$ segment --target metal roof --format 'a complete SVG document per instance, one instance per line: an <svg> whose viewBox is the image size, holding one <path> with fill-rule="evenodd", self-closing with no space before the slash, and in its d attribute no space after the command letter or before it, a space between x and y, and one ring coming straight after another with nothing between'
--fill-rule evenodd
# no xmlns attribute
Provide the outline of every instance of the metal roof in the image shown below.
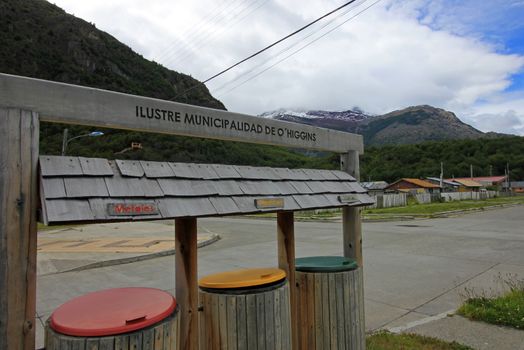
<svg viewBox="0 0 524 350"><path fill-rule="evenodd" d="M439 186L425 180L414 178L403 178L399 180L398 180L391 184L386 187L390 188L394 185L402 181L410 183L421 188L440 188Z"/></svg>
<svg viewBox="0 0 524 350"><path fill-rule="evenodd" d="M454 181L455 182L459 183L464 186L467 187L480 187L484 186L480 183L472 179L466 178L455 178Z"/></svg>
<svg viewBox="0 0 524 350"><path fill-rule="evenodd" d="M195 217L303 210L349 206L361 206L372 204L373 200L355 179L345 172L332 170L296 169L206 164L199 164L106 159L77 157L40 156L40 189L42 221L47 224L55 224L67 222L88 222L167 219L183 217Z"/></svg>

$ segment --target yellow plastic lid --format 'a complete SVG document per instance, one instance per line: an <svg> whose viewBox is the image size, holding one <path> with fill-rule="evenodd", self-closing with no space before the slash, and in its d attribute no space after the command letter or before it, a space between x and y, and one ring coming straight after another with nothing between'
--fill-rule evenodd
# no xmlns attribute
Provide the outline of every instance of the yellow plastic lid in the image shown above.
<svg viewBox="0 0 524 350"><path fill-rule="evenodd" d="M268 284L282 280L286 277L285 271L277 268L255 268L253 269L242 269L224 272L206 276L199 280L199 286L204 288L223 289L241 288L259 286Z"/></svg>

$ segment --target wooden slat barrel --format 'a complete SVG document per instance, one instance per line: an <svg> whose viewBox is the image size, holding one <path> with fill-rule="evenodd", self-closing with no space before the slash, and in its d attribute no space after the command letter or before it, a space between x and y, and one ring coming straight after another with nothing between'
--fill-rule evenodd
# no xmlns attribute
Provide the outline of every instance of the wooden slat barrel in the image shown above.
<svg viewBox="0 0 524 350"><path fill-rule="evenodd" d="M176 301L167 293L159 290L147 288L121 288L91 293L74 299L58 308L46 322L45 337L45 350L52 350L152 350L178 350L178 343L179 323L177 315Z"/></svg>
<svg viewBox="0 0 524 350"><path fill-rule="evenodd" d="M284 271L277 269L250 269L248 270L239 270L226 273L225 279L223 274L212 275L200 280L200 287L199 300L201 306L199 332L199 342L201 350L227 349L235 350L264 349L279 349L286 350L291 349L291 332L289 287ZM212 284L205 283L217 278L225 281L237 278L237 281L245 280L240 286L236 283L213 284L215 288L204 287ZM274 274L273 278L264 278L258 280L251 278L256 275L270 275ZM244 275L238 278L237 272L241 272Z"/></svg>
<svg viewBox="0 0 524 350"><path fill-rule="evenodd" d="M363 281L362 268L358 268L355 262L341 257L312 257L296 259L297 311L297 316L299 344L298 348L311 350L320 349L334 349L365 350L364 300L363 295Z"/></svg>

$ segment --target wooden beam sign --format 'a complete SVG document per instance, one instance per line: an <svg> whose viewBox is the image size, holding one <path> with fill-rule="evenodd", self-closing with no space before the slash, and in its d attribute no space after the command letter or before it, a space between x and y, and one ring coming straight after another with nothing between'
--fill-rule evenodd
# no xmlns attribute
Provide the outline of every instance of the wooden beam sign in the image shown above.
<svg viewBox="0 0 524 350"><path fill-rule="evenodd" d="M363 153L363 140L361 135L354 134L294 123L286 122L168 101L61 83L4 74L0 74L0 106L21 108L38 112L42 121L54 122L179 135L293 147L342 153L352 150Z"/></svg>

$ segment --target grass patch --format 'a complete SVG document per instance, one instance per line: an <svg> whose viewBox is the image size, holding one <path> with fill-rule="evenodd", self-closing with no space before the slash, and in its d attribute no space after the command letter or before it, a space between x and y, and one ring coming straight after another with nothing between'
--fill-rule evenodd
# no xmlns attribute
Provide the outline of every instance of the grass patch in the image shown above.
<svg viewBox="0 0 524 350"><path fill-rule="evenodd" d="M369 350L473 350L469 347L455 342L450 343L433 338L413 334L394 334L387 332L379 332L367 337L366 342L366 349Z"/></svg>
<svg viewBox="0 0 524 350"><path fill-rule="evenodd" d="M83 226L81 225L57 225L47 226L41 223L38 223L37 226L37 230L38 232L47 231L57 230L75 228L73 227Z"/></svg>
<svg viewBox="0 0 524 350"><path fill-rule="evenodd" d="M458 313L470 319L495 324L508 326L524 330L524 280L519 280L514 277L503 280L504 284L509 287L509 291L500 296L492 297L484 295L477 295L472 291L465 291L470 295L462 306L459 308Z"/></svg>
<svg viewBox="0 0 524 350"><path fill-rule="evenodd" d="M410 204L405 207L400 207L377 209L370 209L364 210L364 214L420 214L429 215L441 212L458 210L475 209L504 204L524 204L524 196L517 196L513 197L501 197L482 200L473 200L455 201L439 203L421 204Z"/></svg>

